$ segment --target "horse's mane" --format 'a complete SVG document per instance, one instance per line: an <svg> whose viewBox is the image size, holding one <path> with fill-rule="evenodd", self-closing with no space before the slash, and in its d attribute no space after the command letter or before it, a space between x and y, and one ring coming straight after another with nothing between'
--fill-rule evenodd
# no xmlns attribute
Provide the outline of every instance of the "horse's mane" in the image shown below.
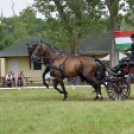
<svg viewBox="0 0 134 134"><path fill-rule="evenodd" d="M45 42L42 42L42 44L44 44L48 46L53 52L56 51L62 51L53 45L51 45ZM39 42L37 41L33 41L35 42L31 42L31 45L35 46L33 45L39 45Z"/></svg>
<svg viewBox="0 0 134 134"><path fill-rule="evenodd" d="M53 52L56 51L62 51L53 45L47 44L49 43L44 42L44 44L48 46Z"/></svg>
<svg viewBox="0 0 134 134"><path fill-rule="evenodd" d="M53 45L47 44L49 43L43 43L46 45L55 53L55 52L59 52L62 51L64 53L61 53L65 56L70 56L72 55L68 53L63 50L58 49L58 48Z"/></svg>
<svg viewBox="0 0 134 134"><path fill-rule="evenodd" d="M48 44L48 43L42 41L42 44L44 44L49 47L51 51L55 52L58 51L56 52L61 51L63 51L65 55L71 55L63 50L58 49L56 46ZM39 45L39 41L34 41L30 43L32 44L30 45L32 45L34 46Z"/></svg>

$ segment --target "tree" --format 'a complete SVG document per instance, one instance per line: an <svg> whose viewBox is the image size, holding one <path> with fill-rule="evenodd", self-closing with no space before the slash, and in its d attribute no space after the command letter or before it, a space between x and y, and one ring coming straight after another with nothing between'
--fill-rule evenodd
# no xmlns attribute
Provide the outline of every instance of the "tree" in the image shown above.
<svg viewBox="0 0 134 134"><path fill-rule="evenodd" d="M101 19L101 23L105 25L104 26L102 32L107 33L107 32L111 32L111 28L112 24L111 21L110 16L106 14L107 15L103 15L105 16Z"/></svg>
<svg viewBox="0 0 134 134"><path fill-rule="evenodd" d="M128 12L131 8L133 11L133 6L134 0L123 0L125 1L119 0L105 0L105 2L108 8L110 15L112 25L111 30L113 34L114 31L118 31L122 30L120 28L122 20L124 20L124 22L129 22L130 18L129 19L130 12ZM112 67L116 65L117 63L118 65L119 58L119 54L117 50L116 52L114 40L114 34L112 37L111 47L110 58L110 66L112 66ZM125 14L125 15L121 13L122 12L126 13Z"/></svg>
<svg viewBox="0 0 134 134"><path fill-rule="evenodd" d="M22 12L20 12L20 16L13 15L11 18L5 18L3 17L1 21L0 30L1 35L0 38L0 50L4 49L4 48L14 44L15 43L21 40L26 38L27 37L33 35L31 34L39 35L45 29L47 29L46 24L46 22L40 19L37 19L36 16L36 11L35 11L30 7L25 8L27 9L22 10Z"/></svg>
<svg viewBox="0 0 134 134"><path fill-rule="evenodd" d="M20 16L19 17L21 21L25 24L25 28L30 36L31 35L32 35L34 31L33 30L33 22L35 21L36 17L36 12L32 7L28 7L25 9L21 12L20 11Z"/></svg>
<svg viewBox="0 0 134 134"><path fill-rule="evenodd" d="M35 7L39 10L38 11L44 15L45 15L47 22L49 30L47 31L45 31L42 33L46 35L44 36L49 36L49 41L53 40L52 41L56 44L54 45L61 44L66 44L61 46L66 47L70 46L69 47L73 55L74 54L76 50L77 52L79 51L79 47L82 41L82 38L86 36L89 32L89 31L93 33L95 35L99 32L101 31L102 25L100 22L100 19L103 12L104 6L103 2L99 0L94 0L96 1L90 0L33 0L35 1L34 6ZM54 15L55 12L55 17Z"/></svg>
<svg viewBox="0 0 134 134"><path fill-rule="evenodd" d="M14 16L10 18L4 18L2 21L4 35L1 43L3 43L5 47L9 46L17 42L22 39L26 38L28 35L27 31L23 22L19 20L21 19L17 16Z"/></svg>
<svg viewBox="0 0 134 134"><path fill-rule="evenodd" d="M36 13L37 13L35 9L31 7L28 7L21 12L20 13L20 17L19 15L20 21L22 21L25 26L25 28L28 33L28 35L38 34L42 32L43 31L45 30L43 29L47 30L46 22L41 19L37 19L36 17Z"/></svg>
<svg viewBox="0 0 134 134"><path fill-rule="evenodd" d="M134 14L131 12L130 11L131 15L129 15L129 21L126 22L125 17L121 22L120 30L123 31L133 31L134 29Z"/></svg>

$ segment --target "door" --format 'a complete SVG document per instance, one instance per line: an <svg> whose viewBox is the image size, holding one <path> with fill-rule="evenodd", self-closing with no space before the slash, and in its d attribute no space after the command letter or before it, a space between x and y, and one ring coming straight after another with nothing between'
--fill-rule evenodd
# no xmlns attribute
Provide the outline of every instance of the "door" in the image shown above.
<svg viewBox="0 0 134 134"><path fill-rule="evenodd" d="M17 59L10 59L12 60L8 60L8 71L11 70L12 70L16 78L18 75L20 70L19 69L19 60Z"/></svg>

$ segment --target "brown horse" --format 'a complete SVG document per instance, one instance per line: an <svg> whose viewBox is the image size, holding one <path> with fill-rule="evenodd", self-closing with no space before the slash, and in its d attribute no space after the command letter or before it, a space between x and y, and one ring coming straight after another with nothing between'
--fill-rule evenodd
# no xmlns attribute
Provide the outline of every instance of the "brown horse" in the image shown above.
<svg viewBox="0 0 134 134"><path fill-rule="evenodd" d="M74 77L79 76L86 80L89 83L95 88L96 93L96 97L95 99L101 98L101 99L103 98L101 94L101 81L97 78L95 77L97 69L97 64L94 58L84 57L70 57L58 55L54 57L56 58L50 58L52 54L53 56L54 54L54 53L51 49L51 48L44 44L45 45L38 45L34 52L32 54L31 58L32 62L36 62L39 59L43 58L45 65L51 68L50 71L50 75L54 77L56 77L56 79L61 85L63 90L64 96L64 100L67 98L68 94L66 90L64 85L63 80L66 77ZM103 73L103 79L104 77L104 71Z"/></svg>

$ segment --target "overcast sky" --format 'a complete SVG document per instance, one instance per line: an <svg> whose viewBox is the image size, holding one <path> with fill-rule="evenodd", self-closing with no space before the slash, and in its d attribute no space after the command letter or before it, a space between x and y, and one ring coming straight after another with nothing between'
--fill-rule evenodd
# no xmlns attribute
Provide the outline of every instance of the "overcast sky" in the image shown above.
<svg viewBox="0 0 134 134"><path fill-rule="evenodd" d="M13 11L14 9L15 14L18 15L19 15L19 11L20 12L27 7L32 5L34 1L32 0L0 0L0 17L1 15L1 11L3 13L3 17L9 17L13 16ZM44 15L43 15L39 13L38 12L36 17L39 18L45 19L43 18L45 18ZM12 9L12 5L14 7L13 10ZM54 16L56 15L54 14L53 14ZM14 6L13 5L14 3Z"/></svg>
<svg viewBox="0 0 134 134"><path fill-rule="evenodd" d="M12 7L14 2L14 11L16 15L19 15L19 11L20 12L27 7L32 5L33 4L33 0L0 0L0 17L1 15L1 11L3 13L3 17L9 17L13 16L13 12ZM42 15L38 13L37 12L37 17L40 18L44 18L43 15Z"/></svg>

